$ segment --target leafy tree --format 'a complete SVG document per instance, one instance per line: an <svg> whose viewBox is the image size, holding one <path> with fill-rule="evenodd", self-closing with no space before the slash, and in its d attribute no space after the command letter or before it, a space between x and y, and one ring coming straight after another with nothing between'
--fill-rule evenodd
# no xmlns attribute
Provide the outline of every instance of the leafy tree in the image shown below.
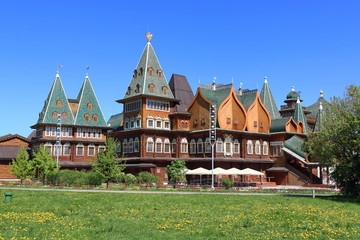
<svg viewBox="0 0 360 240"><path fill-rule="evenodd" d="M151 183L155 183L159 181L160 178L159 177L152 174L148 172L144 171L143 171L138 174L138 179L139 183L145 183L146 185L150 185Z"/></svg>
<svg viewBox="0 0 360 240"><path fill-rule="evenodd" d="M176 184L180 181L184 181L186 180L185 175L186 165L184 160L174 160L167 166L166 170L168 175L169 181L173 183L175 189Z"/></svg>
<svg viewBox="0 0 360 240"><path fill-rule="evenodd" d="M57 164L56 163L51 155L51 154L48 148L45 148L42 144L36 153L33 150L33 160L34 166L38 173L40 179L43 184L46 184L48 176L51 176L55 174L58 170Z"/></svg>
<svg viewBox="0 0 360 240"><path fill-rule="evenodd" d="M312 158L319 162L324 166L335 166L334 170L331 175L344 194L348 196L360 196L360 139L359 135L360 127L360 87L352 85L347 88L344 98L336 98L331 99L331 103L327 110L324 114L320 132L310 134L304 146L309 152Z"/></svg>
<svg viewBox="0 0 360 240"><path fill-rule="evenodd" d="M19 151L17 157L13 160L11 165L10 172L20 179L22 185L24 179L28 177L34 177L35 175L35 170L32 161L29 160L29 155L25 148L25 147L22 146Z"/></svg>
<svg viewBox="0 0 360 240"><path fill-rule="evenodd" d="M106 147L105 151L100 152L97 156L97 160L93 163L93 170L96 172L101 174L108 187L110 181L116 181L117 177L118 177L120 172L122 172L125 168L125 167L122 161L118 161L117 159L117 155L116 151L117 147L119 144L116 139L113 138L108 136L105 143L105 147Z"/></svg>

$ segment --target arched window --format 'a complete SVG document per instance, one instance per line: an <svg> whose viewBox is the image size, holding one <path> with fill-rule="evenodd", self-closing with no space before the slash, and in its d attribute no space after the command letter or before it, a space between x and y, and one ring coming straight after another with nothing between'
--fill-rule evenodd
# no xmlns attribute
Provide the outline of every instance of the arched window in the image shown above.
<svg viewBox="0 0 360 240"><path fill-rule="evenodd" d="M144 71L143 68L140 68L140 71L139 76L142 76Z"/></svg>
<svg viewBox="0 0 360 240"><path fill-rule="evenodd" d="M247 154L253 154L253 142L250 140L248 140L247 143Z"/></svg>
<svg viewBox="0 0 360 240"><path fill-rule="evenodd" d="M59 108L63 107L62 106L62 101L60 100L59 99L56 103L56 107Z"/></svg>
<svg viewBox="0 0 360 240"><path fill-rule="evenodd" d="M64 144L63 147L63 155L65 156L69 156L71 152L71 147L70 142L69 144L68 142Z"/></svg>
<svg viewBox="0 0 360 240"><path fill-rule="evenodd" d="M61 115L61 120L67 120L68 118L68 116L66 112L63 112Z"/></svg>
<svg viewBox="0 0 360 240"><path fill-rule="evenodd" d="M162 93L163 95L167 95L168 89L166 86L163 86L162 89Z"/></svg>
<svg viewBox="0 0 360 240"><path fill-rule="evenodd" d="M192 154L196 153L196 143L195 139L192 139L190 142L190 153Z"/></svg>
<svg viewBox="0 0 360 240"><path fill-rule="evenodd" d="M52 119L57 120L58 118L58 112L53 112L52 115Z"/></svg>
<svg viewBox="0 0 360 240"><path fill-rule="evenodd" d="M141 117L142 116L138 115L135 121L135 128L141 128Z"/></svg>
<svg viewBox="0 0 360 240"><path fill-rule="evenodd" d="M77 144L76 149L76 156L84 156L84 145L82 144Z"/></svg>
<svg viewBox="0 0 360 240"><path fill-rule="evenodd" d="M84 121L89 122L90 120L90 115L89 114L85 114L84 117Z"/></svg>
<svg viewBox="0 0 360 240"><path fill-rule="evenodd" d="M197 152L199 153L203 153L203 140L202 139L198 139L197 144Z"/></svg>
<svg viewBox="0 0 360 240"><path fill-rule="evenodd" d="M237 154L240 153L240 144L238 140L239 139L235 139L233 145L233 153Z"/></svg>
<svg viewBox="0 0 360 240"><path fill-rule="evenodd" d="M146 143L146 151L149 152L153 152L154 150L154 142L153 138L149 137L148 136Z"/></svg>
<svg viewBox="0 0 360 240"><path fill-rule="evenodd" d="M149 92L152 93L154 93L155 87L155 85L153 84L149 84L148 89L149 87Z"/></svg>
<svg viewBox="0 0 360 240"><path fill-rule="evenodd" d="M137 78L137 70L135 69L134 71L133 78Z"/></svg>
<svg viewBox="0 0 360 240"><path fill-rule="evenodd" d="M180 148L181 146L181 153L188 153L188 142L186 138L183 138L181 141Z"/></svg>
<svg viewBox="0 0 360 240"><path fill-rule="evenodd" d="M115 148L116 153L120 153L121 151L121 147L122 145L120 141L119 140L117 145L116 146L116 150Z"/></svg>
<svg viewBox="0 0 360 240"><path fill-rule="evenodd" d="M95 156L95 145L91 144L92 145L88 145L88 156Z"/></svg>
<svg viewBox="0 0 360 240"><path fill-rule="evenodd" d="M93 108L93 107L92 103L88 103L87 106L88 110L92 110Z"/></svg>
<svg viewBox="0 0 360 240"><path fill-rule="evenodd" d="M264 141L263 144L263 155L268 155L268 151L269 147L268 146L268 142Z"/></svg>
<svg viewBox="0 0 360 240"><path fill-rule="evenodd" d="M155 152L158 153L162 153L162 140L159 138L156 139L156 143Z"/></svg>
<svg viewBox="0 0 360 240"><path fill-rule="evenodd" d="M154 75L154 71L152 67L148 68L148 74L149 76L153 76Z"/></svg>
<svg viewBox="0 0 360 240"><path fill-rule="evenodd" d="M168 118L164 118L163 121L163 128L166 129L170 129L170 122Z"/></svg>
<svg viewBox="0 0 360 240"><path fill-rule="evenodd" d="M164 153L170 153L170 142L168 138L167 137L164 141Z"/></svg>
<svg viewBox="0 0 360 240"><path fill-rule="evenodd" d="M163 76L163 71L161 69L157 71L158 77L158 78L162 78Z"/></svg>
<svg viewBox="0 0 360 240"><path fill-rule="evenodd" d="M137 137L135 137L134 142L134 152L139 152L139 138Z"/></svg>
<svg viewBox="0 0 360 240"><path fill-rule="evenodd" d="M128 151L129 153L133 153L133 140L131 137L128 144Z"/></svg>
<svg viewBox="0 0 360 240"><path fill-rule="evenodd" d="M211 139L207 138L205 140L205 153L211 153L211 145L210 140Z"/></svg>
<svg viewBox="0 0 360 240"><path fill-rule="evenodd" d="M216 152L218 153L222 153L224 149L223 148L223 142L221 138L217 138L216 145Z"/></svg>
<svg viewBox="0 0 360 240"><path fill-rule="evenodd" d="M98 117L95 113L92 117L93 121L94 122L98 122Z"/></svg>
<svg viewBox="0 0 360 240"><path fill-rule="evenodd" d="M171 150L173 154L176 154L177 150L177 143L176 139L173 139L172 142L172 149Z"/></svg>
<svg viewBox="0 0 360 240"><path fill-rule="evenodd" d="M123 141L123 153L128 153L128 141L129 140L125 139Z"/></svg>
<svg viewBox="0 0 360 240"><path fill-rule="evenodd" d="M131 93L131 87L128 87L126 94L126 95L130 95Z"/></svg>
<svg viewBox="0 0 360 240"><path fill-rule="evenodd" d="M255 143L255 153L256 155L260 155L261 153L261 146L260 141L257 140Z"/></svg>

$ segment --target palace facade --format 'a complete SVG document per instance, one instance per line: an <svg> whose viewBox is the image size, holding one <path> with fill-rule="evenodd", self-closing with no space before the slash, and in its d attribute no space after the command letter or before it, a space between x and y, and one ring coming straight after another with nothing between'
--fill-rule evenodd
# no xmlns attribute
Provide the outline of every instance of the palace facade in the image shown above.
<svg viewBox="0 0 360 240"><path fill-rule="evenodd" d="M283 102L287 103L278 110L266 77L261 90L235 89L231 83L226 85L214 83L207 85L198 85L195 96L185 76L173 74L168 82L150 41L152 36L148 34L148 41L138 63L133 73L124 96L116 102L123 104L123 112L112 116L108 122L112 129L109 133L120 141L119 153L126 162L127 167L124 171L136 174L141 171L149 171L167 181L166 167L172 160L177 159L185 160L188 170L200 167L211 169L212 159L210 135L210 112L211 106L215 107L216 127L216 139L214 147L214 166L229 169L233 167L240 169L251 168L266 173L266 181L278 184L299 185L321 183L321 173L317 163L310 162L307 154L300 148L308 132L318 130L321 121L322 103L327 103L322 95L316 103L307 108L302 106L299 93L292 89Z"/></svg>

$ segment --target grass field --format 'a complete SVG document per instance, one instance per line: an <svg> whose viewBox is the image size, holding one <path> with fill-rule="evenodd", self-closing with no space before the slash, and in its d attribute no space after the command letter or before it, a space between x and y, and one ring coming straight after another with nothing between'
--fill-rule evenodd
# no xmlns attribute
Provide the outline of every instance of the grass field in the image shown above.
<svg viewBox="0 0 360 240"><path fill-rule="evenodd" d="M337 197L325 198L270 196L212 195L199 194L195 195L116 193L87 193L11 190L14 194L13 202L7 203L0 202L0 239L173 239L360 239L360 202L347 202ZM0 189L1 198L9 190Z"/></svg>

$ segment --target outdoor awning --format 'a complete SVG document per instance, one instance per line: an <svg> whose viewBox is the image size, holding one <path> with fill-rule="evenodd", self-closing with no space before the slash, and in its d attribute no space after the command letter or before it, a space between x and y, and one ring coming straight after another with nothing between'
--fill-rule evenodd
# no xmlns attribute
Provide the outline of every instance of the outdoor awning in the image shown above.
<svg viewBox="0 0 360 240"><path fill-rule="evenodd" d="M306 164L308 163L306 161L305 158L302 157L297 154L291 150L285 147L283 147L282 150L291 155L302 162Z"/></svg>
<svg viewBox="0 0 360 240"><path fill-rule="evenodd" d="M211 170L208 170L204 168L200 167L192 170L188 170L186 173L186 175L209 175L211 174Z"/></svg>

